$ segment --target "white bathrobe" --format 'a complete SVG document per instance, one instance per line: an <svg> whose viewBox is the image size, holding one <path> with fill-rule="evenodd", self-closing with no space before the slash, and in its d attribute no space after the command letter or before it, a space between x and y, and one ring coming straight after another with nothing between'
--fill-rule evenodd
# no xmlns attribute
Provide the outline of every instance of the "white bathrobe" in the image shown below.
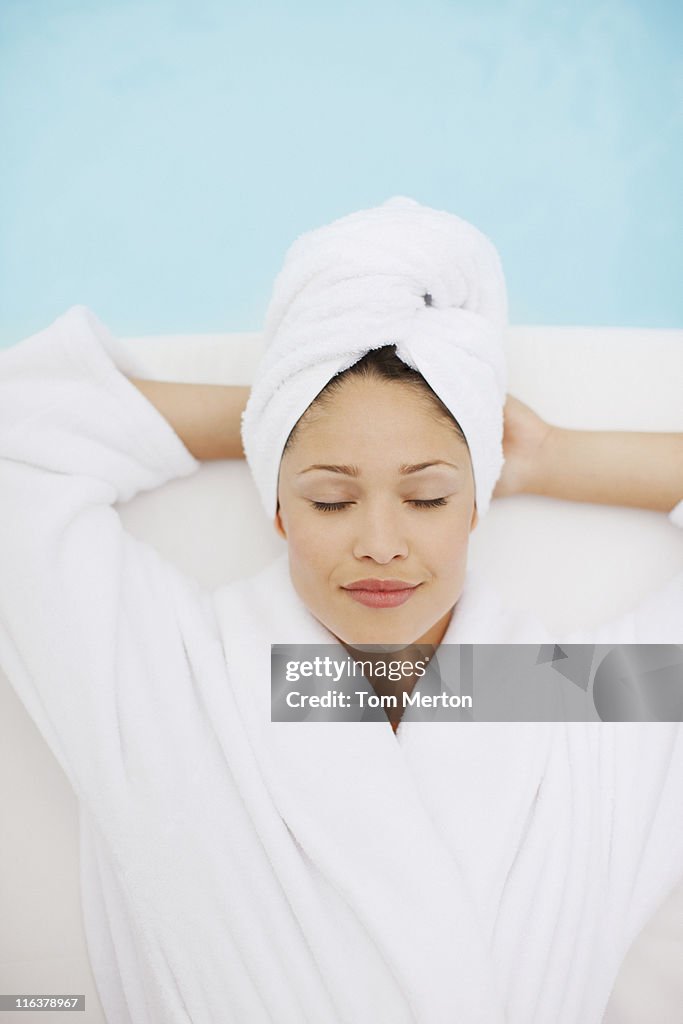
<svg viewBox="0 0 683 1024"><path fill-rule="evenodd" d="M257 576L208 592L124 531L113 504L196 470L199 465L161 415L124 376L114 340L87 310L76 306L47 329L0 354L0 663L76 791L80 807L83 903L90 958L104 1010L111 1024L302 1024L599 1024L625 952L642 927L683 875L683 727L675 723L402 723L395 736L389 723L270 723L270 643L335 642L298 599L283 556ZM535 620L505 613L487 588L470 575L443 642L675 642L683 639L683 573L631 615L592 633L554 638ZM683 502L671 519L683 526Z"/></svg>

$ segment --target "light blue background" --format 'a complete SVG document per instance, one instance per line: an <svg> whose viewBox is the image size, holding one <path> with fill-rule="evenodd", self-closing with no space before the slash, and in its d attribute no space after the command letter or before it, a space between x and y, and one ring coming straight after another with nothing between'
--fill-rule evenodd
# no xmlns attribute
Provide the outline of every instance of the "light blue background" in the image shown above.
<svg viewBox="0 0 683 1024"><path fill-rule="evenodd" d="M535 0L314 2L70 0L0 0L1 187L0 344L6 345L46 325L72 303L86 303L118 334L261 329L274 275L296 234L399 193L463 216L490 236L500 251L508 283L511 322L683 327L683 292L680 279L683 64L679 55L683 6L661 0L580 0L560 4Z"/></svg>

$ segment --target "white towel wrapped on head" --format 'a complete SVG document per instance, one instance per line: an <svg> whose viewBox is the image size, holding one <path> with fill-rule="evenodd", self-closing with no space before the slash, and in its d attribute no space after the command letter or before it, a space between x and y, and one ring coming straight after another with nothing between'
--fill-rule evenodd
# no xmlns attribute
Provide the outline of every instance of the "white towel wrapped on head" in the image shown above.
<svg viewBox="0 0 683 1024"><path fill-rule="evenodd" d="M394 343L400 360L419 371L460 424L468 441L473 468L478 516L484 516L503 465L502 435L506 382L503 336L507 321L507 299L504 276L497 251L488 238L469 223L451 213L426 207L409 198L396 196L377 207L354 213L300 236L288 250L283 267L276 278L264 328L265 351L242 420L242 437L247 460L268 517L276 516L279 466L284 446L294 425L330 379L355 363L370 350Z"/></svg>

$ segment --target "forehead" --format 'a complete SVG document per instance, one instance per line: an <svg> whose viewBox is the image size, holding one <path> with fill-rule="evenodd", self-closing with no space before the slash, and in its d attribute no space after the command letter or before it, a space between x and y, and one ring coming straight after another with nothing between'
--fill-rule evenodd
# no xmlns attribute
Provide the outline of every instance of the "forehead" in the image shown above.
<svg viewBox="0 0 683 1024"><path fill-rule="evenodd" d="M297 427L297 436L306 437L313 442L325 439L341 430L348 436L372 437L381 435L383 431L397 429L406 434L414 432L451 435L457 438L456 428L439 409L436 400L426 392L397 381L353 377L344 381L339 388L322 396L322 400L312 403L301 418Z"/></svg>
<svg viewBox="0 0 683 1024"><path fill-rule="evenodd" d="M360 467L360 476L365 466L370 470L396 468L444 459L461 465L469 463L469 452L454 424L446 419L424 393L390 381L360 380L352 379L336 392L325 396L325 401L313 405L297 427L293 445L287 452L288 460L294 473L313 463L353 464Z"/></svg>

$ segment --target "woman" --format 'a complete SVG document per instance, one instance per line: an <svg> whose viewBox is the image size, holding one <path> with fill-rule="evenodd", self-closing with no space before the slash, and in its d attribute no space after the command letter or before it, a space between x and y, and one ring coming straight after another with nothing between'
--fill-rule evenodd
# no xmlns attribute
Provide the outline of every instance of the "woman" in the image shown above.
<svg viewBox="0 0 683 1024"><path fill-rule="evenodd" d="M0 485L3 496L0 663L76 790L81 816L82 894L90 958L107 1019L116 1024L246 1022L578 1022L599 1021L626 950L638 931L683 874L683 738L679 724L584 723L275 723L270 721L270 644L410 645L555 639L503 614L466 581L467 540L496 485L498 495L528 490L586 501L620 502L681 513L680 436L557 431L510 397L505 406L505 468L497 477L487 460L487 424L463 418L388 347L377 345L310 395L292 424L283 416L274 453L256 442L274 435L263 390L144 382L129 372L113 338L87 310L75 307L49 328L0 355ZM197 469L198 459L238 457L241 425L256 481L288 553L256 576L207 593L122 528L113 504ZM665 589L658 614L651 607L588 639L659 641L663 613L675 599L680 615L682 578ZM377 608L354 599L348 586L369 578L398 581L416 588L404 604ZM257 396L258 426L244 407ZM268 398L288 391L271 377Z"/></svg>

